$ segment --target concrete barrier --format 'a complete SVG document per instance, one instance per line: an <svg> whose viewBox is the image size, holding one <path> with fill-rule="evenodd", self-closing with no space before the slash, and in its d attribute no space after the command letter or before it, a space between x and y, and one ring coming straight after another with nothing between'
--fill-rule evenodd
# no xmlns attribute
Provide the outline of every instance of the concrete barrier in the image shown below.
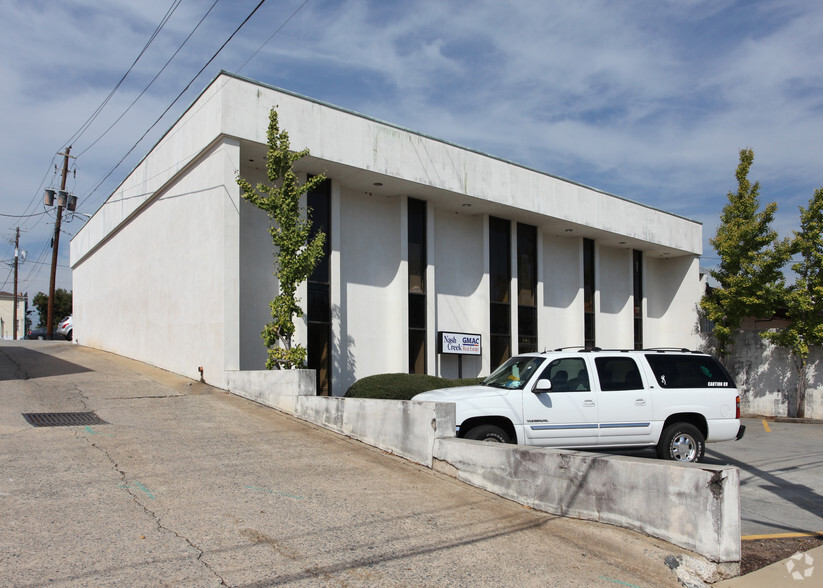
<svg viewBox="0 0 823 588"><path fill-rule="evenodd" d="M262 404L293 414L298 396L312 396L316 395L315 370L250 370L238 371L228 370L223 373L227 390L234 394L241 396Z"/></svg>
<svg viewBox="0 0 823 588"><path fill-rule="evenodd" d="M573 451L474 442L460 439L437 439L434 449L435 468L469 483L536 509L554 514L598 521L637 530L693 551L715 562L739 562L740 556L739 471L734 467L699 464L680 464L659 460Z"/></svg>
<svg viewBox="0 0 823 588"><path fill-rule="evenodd" d="M354 438L428 467L433 465L433 447L436 439L455 435L455 412L453 404L436 403L399 402L389 400L315 396L314 370L272 370L268 371L226 371L225 375L228 391Z"/></svg>
<svg viewBox="0 0 823 588"><path fill-rule="evenodd" d="M433 465L433 447L436 440L455 435L455 412L453 404L404 402L388 400L333 397L299 397L295 409L295 416L365 442L428 467Z"/></svg>
<svg viewBox="0 0 823 588"><path fill-rule="evenodd" d="M227 389L234 393L448 474L473 485L542 511L612 524L639 531L692 551L714 562L740 562L739 474L737 468L697 464L679 464L665 461L583 452L477 442L454 438L455 424L454 405L449 403L418 402L314 396L314 372L310 370L226 372Z"/></svg>

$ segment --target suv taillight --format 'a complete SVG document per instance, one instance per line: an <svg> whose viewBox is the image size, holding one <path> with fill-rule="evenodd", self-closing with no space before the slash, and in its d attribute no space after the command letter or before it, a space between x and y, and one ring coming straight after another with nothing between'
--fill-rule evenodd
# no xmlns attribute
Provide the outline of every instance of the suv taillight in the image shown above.
<svg viewBox="0 0 823 588"><path fill-rule="evenodd" d="M740 398L738 395L736 398L736 419L739 419L741 414L740 407Z"/></svg>

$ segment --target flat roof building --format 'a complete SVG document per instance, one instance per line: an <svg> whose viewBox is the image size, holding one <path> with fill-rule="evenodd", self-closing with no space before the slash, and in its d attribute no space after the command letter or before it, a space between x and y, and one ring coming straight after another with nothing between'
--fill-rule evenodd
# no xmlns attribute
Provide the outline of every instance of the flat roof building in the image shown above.
<svg viewBox="0 0 823 588"><path fill-rule="evenodd" d="M270 319L268 303L277 292L267 215L242 199L235 177L265 182L266 132L270 108L276 108L294 150L309 148L311 154L297 163L300 175L324 173L329 180L307 197L314 219L327 233L327 252L311 279L298 292L306 312L295 337L309 348L309 367L318 369L318 393L342 395L356 379L377 373L410 372L463 378L486 374L513 353L565 346L620 348L699 345L696 333L702 226L697 222L544 173L225 72L220 73L71 241L75 337L81 344L104 349L195 378L224 387L226 371L263 369L266 355L259 333ZM451 337L468 338L459 356L448 345Z"/></svg>

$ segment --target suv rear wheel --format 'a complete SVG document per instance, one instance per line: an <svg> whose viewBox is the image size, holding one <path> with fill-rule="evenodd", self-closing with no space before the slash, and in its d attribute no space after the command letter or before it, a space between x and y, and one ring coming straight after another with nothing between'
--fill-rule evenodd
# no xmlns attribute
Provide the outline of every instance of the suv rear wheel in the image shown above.
<svg viewBox="0 0 823 588"><path fill-rule="evenodd" d="M664 429L657 447L658 458L695 463L703 459L705 448L705 439L703 435L694 425L682 422L673 424Z"/></svg>
<svg viewBox="0 0 823 588"><path fill-rule="evenodd" d="M512 442L508 434L501 428L495 425L487 424L483 424L470 429L466 434L464 438L472 440L478 440L487 442L510 443Z"/></svg>

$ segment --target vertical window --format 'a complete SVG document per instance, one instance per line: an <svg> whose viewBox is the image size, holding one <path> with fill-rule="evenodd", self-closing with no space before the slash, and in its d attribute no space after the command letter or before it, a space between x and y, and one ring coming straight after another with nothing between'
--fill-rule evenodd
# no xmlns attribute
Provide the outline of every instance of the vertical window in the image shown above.
<svg viewBox="0 0 823 588"><path fill-rule="evenodd" d="M407 210L408 224L408 275L409 291L408 295L409 351L409 373L418 374L426 374L426 289L425 276L427 264L426 253L426 202L409 198Z"/></svg>
<svg viewBox="0 0 823 588"><path fill-rule="evenodd" d="M330 292L330 244L331 240L330 229L330 180L327 179L307 194L307 203L312 224L311 239L321 230L326 236L322 255L308 281L307 290L308 355L307 360L308 368L316 370L316 387L318 395L331 395L331 315Z"/></svg>
<svg viewBox="0 0 823 588"><path fill-rule="evenodd" d="M633 305L634 333L634 349L643 349L643 323L642 312L643 290L643 275L642 252L638 250L633 250L633 297L634 301Z"/></svg>
<svg viewBox="0 0 823 588"><path fill-rule="evenodd" d="M489 265L490 299L490 364L493 370L511 356L511 306L510 294L511 272L511 244L510 237L511 223L504 219L489 217Z"/></svg>
<svg viewBox="0 0 823 588"><path fill-rule="evenodd" d="M537 352L537 232L536 227L524 224L517 223L517 265L518 287L518 353Z"/></svg>
<svg viewBox="0 0 823 588"><path fill-rule="evenodd" d="M584 344L586 348L591 348L595 347L595 249L593 240L584 238L583 243L584 313Z"/></svg>

